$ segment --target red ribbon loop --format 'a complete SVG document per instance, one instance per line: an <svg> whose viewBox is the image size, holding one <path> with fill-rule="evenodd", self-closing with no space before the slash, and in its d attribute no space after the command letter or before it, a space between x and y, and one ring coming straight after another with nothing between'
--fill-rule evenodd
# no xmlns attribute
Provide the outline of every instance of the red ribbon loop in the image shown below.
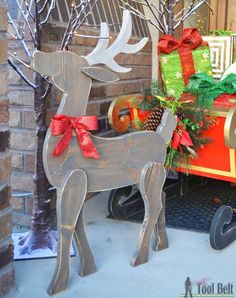
<svg viewBox="0 0 236 298"><path fill-rule="evenodd" d="M206 44L208 43L203 41L198 29L194 28L187 28L183 30L183 33L181 41L176 40L172 35L166 35L160 38L158 44L158 53L165 54L169 54L174 51L181 47L188 48L192 50L193 50L200 46L201 45L208 45Z"/></svg>
<svg viewBox="0 0 236 298"><path fill-rule="evenodd" d="M193 146L193 143L191 139L189 134L185 128L185 125L183 124L184 123L180 124L180 119L178 119L178 123L175 131L174 132L171 145L173 146L171 147L177 150L178 148L180 151L182 150L181 145L186 146Z"/></svg>
<svg viewBox="0 0 236 298"><path fill-rule="evenodd" d="M52 153L52 156L57 157L61 155L68 146L72 137L72 132L74 128L76 133L78 142L82 152L83 156L87 158L99 158L100 156L92 141L90 136L88 132L90 130L97 130L98 126L97 116L82 116L76 117L68 116L60 114L56 114L53 118L50 126L52 134L58 136L63 134L62 138L58 142Z"/></svg>

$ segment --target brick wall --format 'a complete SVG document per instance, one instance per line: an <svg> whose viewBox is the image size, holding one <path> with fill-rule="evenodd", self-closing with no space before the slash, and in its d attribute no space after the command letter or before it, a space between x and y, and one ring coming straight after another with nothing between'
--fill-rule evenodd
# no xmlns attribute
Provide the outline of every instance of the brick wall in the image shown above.
<svg viewBox="0 0 236 298"><path fill-rule="evenodd" d="M35 146L34 131L35 125L33 107L33 91L19 77L13 70L10 70L10 90L9 94L10 104L10 124L11 130L12 172L11 179L14 192L18 192L33 191L33 186L32 177L34 169L34 150ZM150 84L151 76L151 43L147 43L143 51L134 55L126 55L122 54L117 57L116 61L125 66L132 66L133 70L128 73L119 75L120 81L109 85L104 83L94 82L91 91L89 104L87 110L87 114L92 115L97 115L99 118L99 130L104 132L110 129L107 119L107 111L112 100L118 96L140 92ZM12 198L12 203L14 210L14 222L23 225L28 225L30 221L30 217L32 210L32 197L22 197ZM53 26L48 26L43 37L43 49L48 52L59 49L59 41L62 39L63 29L57 28ZM89 53L96 44L97 40L79 37L75 37L69 48L72 51L80 55L85 55ZM48 123L57 109L62 93L58 90L53 89L48 99ZM85 29L80 32L89 35L99 35L97 31ZM10 45L12 51L21 51L13 41ZM138 40L133 38L130 42L135 42Z"/></svg>
<svg viewBox="0 0 236 298"><path fill-rule="evenodd" d="M12 157L11 162L12 169L11 174L11 181L13 193L32 192L33 188L34 157L35 151L35 125L33 99L33 89L25 83L23 79L9 66L9 100L10 104L9 113L10 119L9 123L11 134L10 142L11 154ZM11 203L13 207L13 223L17 223L25 225L29 225L30 221L30 216L32 212L32 197L11 197ZM19 42L9 38L9 51L12 53L16 53L23 61L27 61L27 58ZM21 68L29 79L33 80L33 72L25 68ZM32 50L32 42L29 34L26 34L25 38L28 47ZM15 34L11 26L9 26L8 30Z"/></svg>
<svg viewBox="0 0 236 298"><path fill-rule="evenodd" d="M9 204L11 193L10 181L11 161L9 149L9 144L10 132L8 124L9 120L8 82L7 55L7 37L6 32L7 26L6 7L3 0L0 0L0 14L1 18L0 27L0 297L7 293L14 284L14 271L12 263L13 259L13 247L11 238L12 226L12 211Z"/></svg>

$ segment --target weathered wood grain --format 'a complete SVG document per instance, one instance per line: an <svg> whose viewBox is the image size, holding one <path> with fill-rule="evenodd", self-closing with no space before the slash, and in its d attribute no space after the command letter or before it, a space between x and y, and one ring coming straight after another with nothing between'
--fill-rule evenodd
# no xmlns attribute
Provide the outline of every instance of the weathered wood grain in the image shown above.
<svg viewBox="0 0 236 298"><path fill-rule="evenodd" d="M66 290L67 288L69 276L70 250L72 239L79 214L81 210L86 197L87 189L87 178L85 173L81 169L77 169L70 172L64 179L61 189L57 194L57 209L58 231L58 237L57 260L56 268L51 282L48 289L48 292L50 295Z"/></svg>
<svg viewBox="0 0 236 298"><path fill-rule="evenodd" d="M152 233L157 222L162 209L162 190L164 182L166 177L166 173L163 164L153 163L149 162L143 168L140 179L140 183L139 188L140 188L140 192L144 201L145 211L144 219L140 230L138 248L131 262L132 265L135 266L142 264L148 261L149 247Z"/></svg>
<svg viewBox="0 0 236 298"><path fill-rule="evenodd" d="M86 275L92 273L96 270L94 259L86 237L82 209L87 193L117 188L135 184L139 185L145 204L145 217L140 234L137 256L133 263L135 265L141 264L147 261L151 235L156 225L156 238L160 239L160 246L166 246L166 239L164 215L162 211L162 188L165 178L165 170L163 166L166 155L166 142L172 134L177 122L176 118L170 111L166 110L163 116L163 121L158 132L138 132L108 139L90 135L92 140L100 155L100 159L85 158L81 152L76 135L74 135L65 151L58 157L52 157L52 153L61 136L53 136L49 127L44 143L43 158L46 174L51 184L57 188L57 212L59 237L57 263L54 275L48 290L49 294L54 294L65 290L68 285L69 273L70 247L73 235L75 234L76 243L80 252L82 261L81 275ZM89 93L91 88L92 78L102 81L109 82L116 80L116 76L108 70L101 67L91 67L94 61L98 63L102 48L105 54L101 62L108 65L111 69L123 72L128 71L116 63L113 57L120 52L134 53L145 45L145 39L134 45L127 44L131 31L131 18L130 13L124 12L125 22L116 40L109 48L107 41L100 40L98 45L89 57L80 57L70 52L62 51L51 53L34 52L32 66L39 74L51 76L53 82L64 94L57 113L69 116L85 116ZM158 223L161 227L160 233L158 229ZM102 28L107 28L104 24ZM160 214L161 218L157 220Z"/></svg>

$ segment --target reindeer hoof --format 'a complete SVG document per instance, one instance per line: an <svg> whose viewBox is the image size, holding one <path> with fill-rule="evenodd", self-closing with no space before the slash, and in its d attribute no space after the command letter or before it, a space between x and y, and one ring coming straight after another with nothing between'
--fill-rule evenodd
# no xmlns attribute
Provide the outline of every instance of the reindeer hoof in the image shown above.
<svg viewBox="0 0 236 298"><path fill-rule="evenodd" d="M67 290L69 289L67 287L63 288L61 287L57 288L53 287L49 287L47 291L49 296L63 292Z"/></svg>
<svg viewBox="0 0 236 298"><path fill-rule="evenodd" d="M131 261L131 265L134 266L142 265L143 264L148 262L148 256L139 254L138 252L136 255L134 255Z"/></svg>
<svg viewBox="0 0 236 298"><path fill-rule="evenodd" d="M83 268L79 273L79 275L82 277L95 273L97 270L96 265L94 264L90 266L91 267Z"/></svg>
<svg viewBox="0 0 236 298"><path fill-rule="evenodd" d="M158 251L163 250L169 247L168 242L169 241L155 241L152 247L153 251L157 252Z"/></svg>
<svg viewBox="0 0 236 298"><path fill-rule="evenodd" d="M64 285L61 283L57 282L55 283L51 282L51 284L49 286L47 291L49 295L52 295L66 291L68 289L66 285Z"/></svg>

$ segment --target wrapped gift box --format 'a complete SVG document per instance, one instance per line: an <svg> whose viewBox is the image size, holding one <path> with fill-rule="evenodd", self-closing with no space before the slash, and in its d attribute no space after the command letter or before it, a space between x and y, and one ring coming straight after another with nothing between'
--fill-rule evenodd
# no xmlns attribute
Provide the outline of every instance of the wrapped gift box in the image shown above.
<svg viewBox="0 0 236 298"><path fill-rule="evenodd" d="M178 41L169 35L165 35L159 40L158 47L160 66L161 73L163 82L167 95L177 98L181 96L185 87L188 83L189 78L195 73L204 72L210 75L212 74L212 69L210 59L210 52L208 44L202 40L202 38L196 29L184 29L183 33L183 37L181 41Z"/></svg>
<svg viewBox="0 0 236 298"><path fill-rule="evenodd" d="M231 36L204 36L202 37L204 41L208 42L210 49L210 53L212 68L213 78L220 79L226 68L233 62L234 58L234 52L235 36L233 35Z"/></svg>

